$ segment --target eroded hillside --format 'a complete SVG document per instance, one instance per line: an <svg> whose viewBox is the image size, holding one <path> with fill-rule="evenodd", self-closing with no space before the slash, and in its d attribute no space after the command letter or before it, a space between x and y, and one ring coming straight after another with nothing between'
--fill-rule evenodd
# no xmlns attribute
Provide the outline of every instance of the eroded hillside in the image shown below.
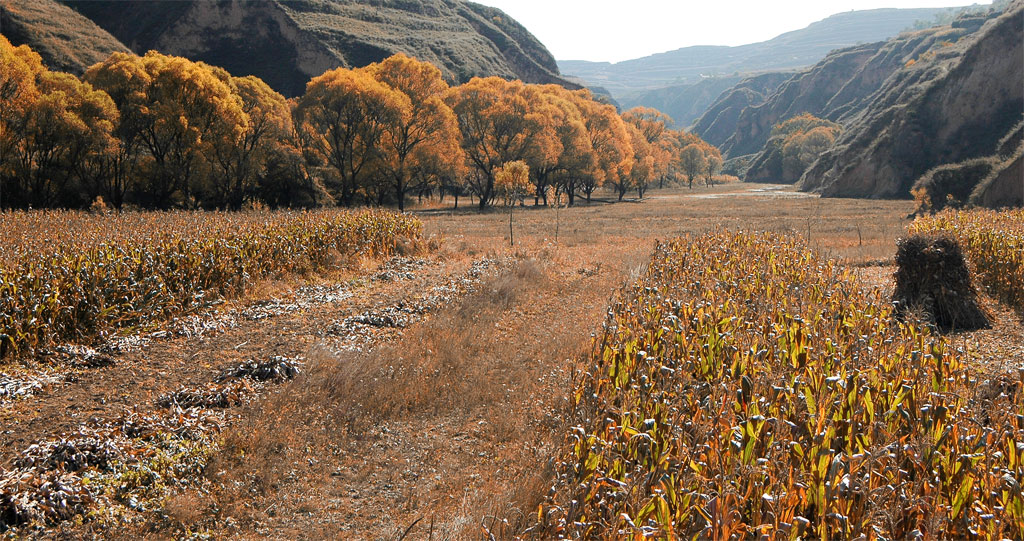
<svg viewBox="0 0 1024 541"><path fill-rule="evenodd" d="M361 67L400 52L437 65L451 82L464 82L473 77L494 75L537 83L555 83L576 86L561 79L553 56L525 28L497 9L459 0L427 0L412 3L394 0L337 2L326 0L225 0L217 2L161 0L102 1L62 0L64 5L70 6L140 54L152 49L220 66L237 75L257 75L281 93L291 96L301 94L308 79L334 67Z"/></svg>
<svg viewBox="0 0 1024 541"><path fill-rule="evenodd" d="M75 11L52 0L1 0L0 5L0 32L15 45L29 44L51 69L80 74L89 66L104 59L113 52L128 52L127 48L109 33Z"/></svg>

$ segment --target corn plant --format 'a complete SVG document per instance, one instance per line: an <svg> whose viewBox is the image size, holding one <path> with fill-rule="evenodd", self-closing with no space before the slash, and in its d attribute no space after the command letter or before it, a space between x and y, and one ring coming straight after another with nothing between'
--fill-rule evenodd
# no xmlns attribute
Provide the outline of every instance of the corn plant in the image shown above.
<svg viewBox="0 0 1024 541"><path fill-rule="evenodd" d="M1024 422L1023 373L1004 376L980 384L969 369L971 355L921 326L898 321L880 291L860 288L855 278L833 261L822 259L794 238L768 234L723 233L659 244L646 275L613 305L588 367L574 391L575 423L568 435L549 499L537 509L536 524L526 534L537 538L794 539L1024 538Z"/></svg>
<svg viewBox="0 0 1024 541"><path fill-rule="evenodd" d="M205 305L214 300L238 295L257 280L283 275L297 268L313 270L328 268L337 258L356 254L387 255L400 237L418 237L422 226L418 220L404 215L377 211L354 212L322 211L317 212L230 214L206 213L141 213L101 217L72 212L0 213L0 230L11 240L0 253L0 360L64 340L87 340L112 329L149 325Z"/></svg>

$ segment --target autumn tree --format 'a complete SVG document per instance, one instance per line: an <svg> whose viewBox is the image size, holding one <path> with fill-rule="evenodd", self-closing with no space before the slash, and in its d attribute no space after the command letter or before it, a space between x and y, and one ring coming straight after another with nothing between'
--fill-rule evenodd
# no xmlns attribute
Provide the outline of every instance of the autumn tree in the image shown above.
<svg viewBox="0 0 1024 541"><path fill-rule="evenodd" d="M714 184L714 176L718 174L721 170L724 162L719 151L716 147L710 147L709 151L705 153L705 173L706 185L710 187Z"/></svg>
<svg viewBox="0 0 1024 541"><path fill-rule="evenodd" d="M548 159L537 164L532 168L535 198L544 200L545 205L549 204L549 194L555 196L564 194L566 190L564 179L570 176L588 172L596 168L597 162L583 116L575 102L579 98L570 91L559 85L545 85L537 87L546 103L545 115L554 132L557 149Z"/></svg>
<svg viewBox="0 0 1024 541"><path fill-rule="evenodd" d="M225 72L180 57L168 56L151 51L143 57L117 53L87 72L86 79L111 95L121 115L119 160L133 169L139 181L135 188L143 205L167 208L178 205L197 206L211 165L215 160L216 144L229 140L239 140L246 127L247 117L243 110L241 98L234 93L226 80ZM133 155L136 144L139 149L138 159Z"/></svg>
<svg viewBox="0 0 1024 541"><path fill-rule="evenodd" d="M362 69L376 80L405 95L409 101L408 113L386 117L387 122L381 141L381 176L395 197L400 210L404 210L404 201L407 193L428 186L433 179L442 177L452 172L437 157L453 162L464 160L460 144L461 136L455 114L444 100L449 90L440 70L431 64L398 54Z"/></svg>
<svg viewBox="0 0 1024 541"><path fill-rule="evenodd" d="M13 166L13 157L24 133L28 109L38 99L38 90L36 86L36 77L44 70L39 55L32 51L26 46L13 47L5 37L0 34L0 210L6 205L5 191L10 191L16 176Z"/></svg>
<svg viewBox="0 0 1024 541"><path fill-rule="evenodd" d="M822 154L833 146L841 130L837 124L829 123L832 125L822 125L816 126L804 132L795 132L786 136L782 144L783 180L797 181L803 174L818 158Z"/></svg>
<svg viewBox="0 0 1024 541"><path fill-rule="evenodd" d="M139 167L143 149L142 133L147 122L148 94L151 77L141 57L128 53L114 53L105 60L89 68L83 76L84 80L107 93L111 98L118 112L119 119L114 131L115 147L106 164L106 174L98 177L93 188L93 195L102 197L116 208L121 208L130 190L134 188L139 175Z"/></svg>
<svg viewBox="0 0 1024 541"><path fill-rule="evenodd" d="M113 146L112 132L118 116L109 96L69 74L43 70L36 75L35 85L38 93L21 113L23 117L17 132L11 133L17 138L10 155L16 181L14 185L21 204L36 207L65 206L80 206L83 202L81 185L89 180L94 172L94 167Z"/></svg>
<svg viewBox="0 0 1024 541"><path fill-rule="evenodd" d="M334 192L340 204L353 205L357 195L373 175L382 157L382 140L388 131L389 127L408 122L412 107L409 97L377 80L368 72L337 68L312 79L307 86L306 92L299 100L294 113L295 121L302 126L314 152L321 156L337 175Z"/></svg>
<svg viewBox="0 0 1024 541"><path fill-rule="evenodd" d="M595 158L594 167L577 176L579 187L589 201L594 190L607 182L616 183L631 172L634 154L629 134L626 128L626 124L613 106L594 101L588 90L575 91L576 103L582 114ZM567 194L572 206L575 189L569 188Z"/></svg>
<svg viewBox="0 0 1024 541"><path fill-rule="evenodd" d="M752 161L747 174L747 180L756 181L796 182L821 154L832 147L841 130L840 126L833 122L805 113L781 122L774 126L771 134L763 149Z"/></svg>
<svg viewBox="0 0 1024 541"><path fill-rule="evenodd" d="M628 123L634 125L649 144L653 144L661 138L674 122L671 117L655 109L646 107L635 107L623 113L622 117Z"/></svg>
<svg viewBox="0 0 1024 541"><path fill-rule="evenodd" d="M291 111L286 99L261 80L253 76L241 77L227 77L224 81L240 100L244 122L233 138L221 133L211 143L211 153L214 170L210 183L211 203L218 208L240 209L247 198L254 196L259 180L265 176L267 165L292 131Z"/></svg>
<svg viewBox="0 0 1024 541"><path fill-rule="evenodd" d="M509 221L510 245L514 245L513 226L513 210L516 203L521 202L522 198L534 192L534 187L529 178L529 166L523 161L514 161L503 165L495 171L495 180L494 187L496 194L504 198L505 203L509 210Z"/></svg>
<svg viewBox="0 0 1024 541"><path fill-rule="evenodd" d="M704 150L699 143L691 143L681 150L679 158L680 166L688 181L688 187L692 189L694 179L699 177L706 170L706 162Z"/></svg>
<svg viewBox="0 0 1024 541"><path fill-rule="evenodd" d="M456 116L462 136L462 146L468 161L475 172L467 177L467 185L478 195L481 209L490 204L495 195L494 184L496 171L506 163L520 160L538 162L550 158L544 154L556 146L550 143L554 136L549 119L533 107L537 102L535 93L527 91L525 84L520 81L506 81L497 77L475 78L464 84L451 90L447 100Z"/></svg>

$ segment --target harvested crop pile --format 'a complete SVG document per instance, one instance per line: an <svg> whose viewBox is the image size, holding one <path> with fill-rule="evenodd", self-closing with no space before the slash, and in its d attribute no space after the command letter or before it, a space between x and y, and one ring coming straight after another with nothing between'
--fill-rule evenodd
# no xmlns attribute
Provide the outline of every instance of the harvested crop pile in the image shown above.
<svg viewBox="0 0 1024 541"><path fill-rule="evenodd" d="M243 380L225 384L214 383L203 386L185 387L161 397L156 401L159 406L169 408L173 407L184 408L226 408L243 404L247 396L252 393L251 387Z"/></svg>
<svg viewBox="0 0 1024 541"><path fill-rule="evenodd" d="M893 298L897 305L897 315L903 317L910 311L921 310L935 325L944 330L973 330L990 327L988 318L978 304L978 295L971 280L971 275L963 253L957 240L949 236L931 236L916 235L899 240L896 258L896 285Z"/></svg>

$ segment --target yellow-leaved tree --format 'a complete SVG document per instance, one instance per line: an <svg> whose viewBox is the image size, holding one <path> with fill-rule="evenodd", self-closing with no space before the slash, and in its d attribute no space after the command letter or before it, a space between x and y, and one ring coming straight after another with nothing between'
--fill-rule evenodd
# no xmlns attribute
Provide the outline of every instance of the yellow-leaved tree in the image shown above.
<svg viewBox="0 0 1024 541"><path fill-rule="evenodd" d="M5 197L10 198L13 194L9 193L17 176L15 170L13 157L24 134L29 108L37 99L39 93L36 84L36 77L44 70L40 56L25 46L14 47L4 36L0 35L0 209L10 203L5 203Z"/></svg>
<svg viewBox="0 0 1024 541"><path fill-rule="evenodd" d="M545 205L549 204L552 196L556 203L565 193L567 185L566 179L585 171L593 170L597 163L583 116L575 102L577 98L572 92L559 85L545 85L536 87L548 105L546 109L549 122L553 129L558 151L554 157L538 164L532 168L532 177L535 188L535 197L543 198Z"/></svg>
<svg viewBox="0 0 1024 541"><path fill-rule="evenodd" d="M465 160L460 143L461 137L454 112L444 99L449 90L440 70L431 64L414 59L402 54L397 54L378 63L372 64L362 70L378 81L403 94L410 100L408 114L390 116L381 140L382 152L380 166L381 183L396 196L399 210L404 210L404 199L409 192L423 189L431 183L458 173L456 165Z"/></svg>
<svg viewBox="0 0 1024 541"><path fill-rule="evenodd" d="M628 176L632 169L634 154L630 137L623 119L612 105L596 102L588 90L574 91L577 106L581 112L595 158L591 169L578 176L578 184L567 190L570 206L574 201L574 192L577 187L583 192L589 202L594 191L606 183L618 183L623 176Z"/></svg>
<svg viewBox="0 0 1024 541"><path fill-rule="evenodd" d="M528 90L522 81L507 81L498 77L473 78L467 83L451 89L447 100L455 114L463 137L462 146L468 162L475 173L467 178L468 187L479 196L481 209L490 204L495 195L495 172L508 162L529 160L536 163L550 158L545 154L558 147L550 141L555 136L549 118L534 108L539 100L536 92Z"/></svg>
<svg viewBox="0 0 1024 541"><path fill-rule="evenodd" d="M286 99L260 79L254 76L240 77L228 77L225 82L240 99L246 121L234 139L222 135L212 142L214 173L210 180L210 201L215 207L236 210L241 209L246 200L254 196L260 178L267 168L268 163L281 153L280 147L292 133L291 109Z"/></svg>
<svg viewBox="0 0 1024 541"><path fill-rule="evenodd" d="M496 194L504 198L505 203L509 210L509 221L510 245L514 245L513 226L513 210L516 203L521 202L524 197L534 193L534 185L530 180L529 167L523 160L505 163L495 171L495 178L494 187Z"/></svg>
<svg viewBox="0 0 1024 541"><path fill-rule="evenodd" d="M394 126L409 125L412 114L412 103L407 95L379 81L368 71L337 68L312 79L307 85L306 93L299 99L293 115L309 151L315 154L333 170L337 177L327 184L340 204L352 205L360 193L364 193L370 180L376 175L382 161L382 140Z"/></svg>

